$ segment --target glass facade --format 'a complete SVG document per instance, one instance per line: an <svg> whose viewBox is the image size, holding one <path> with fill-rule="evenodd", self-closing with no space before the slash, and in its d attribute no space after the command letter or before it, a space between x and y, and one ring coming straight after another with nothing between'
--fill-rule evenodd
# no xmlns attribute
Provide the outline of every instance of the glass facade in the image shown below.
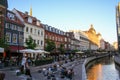
<svg viewBox="0 0 120 80"><path fill-rule="evenodd" d="M116 8L116 22L117 32L118 44L118 50L120 54L120 11L119 7L120 9L120 4L118 4L118 6Z"/></svg>

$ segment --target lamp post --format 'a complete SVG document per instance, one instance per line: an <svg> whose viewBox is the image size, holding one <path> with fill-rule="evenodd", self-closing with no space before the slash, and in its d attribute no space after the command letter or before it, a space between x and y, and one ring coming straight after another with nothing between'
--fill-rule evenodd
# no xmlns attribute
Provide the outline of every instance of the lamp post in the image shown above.
<svg viewBox="0 0 120 80"><path fill-rule="evenodd" d="M18 32L18 54L19 52L19 42L20 32Z"/></svg>

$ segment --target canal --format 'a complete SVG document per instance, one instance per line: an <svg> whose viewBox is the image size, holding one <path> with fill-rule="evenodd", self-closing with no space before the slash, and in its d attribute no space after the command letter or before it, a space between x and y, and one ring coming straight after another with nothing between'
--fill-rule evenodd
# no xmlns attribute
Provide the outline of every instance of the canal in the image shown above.
<svg viewBox="0 0 120 80"><path fill-rule="evenodd" d="M87 71L87 80L120 80L120 68L116 65L115 65L114 61L114 57L106 57L99 59L92 62L86 67Z"/></svg>

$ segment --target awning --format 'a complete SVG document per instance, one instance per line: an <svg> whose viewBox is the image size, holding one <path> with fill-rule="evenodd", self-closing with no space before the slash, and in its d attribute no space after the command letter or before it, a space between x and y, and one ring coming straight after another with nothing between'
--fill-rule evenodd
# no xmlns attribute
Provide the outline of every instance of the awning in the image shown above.
<svg viewBox="0 0 120 80"><path fill-rule="evenodd" d="M10 50L13 52L18 52L18 50L21 50L25 48L22 46L10 46Z"/></svg>
<svg viewBox="0 0 120 80"><path fill-rule="evenodd" d="M4 52L4 48L1 48L0 46L0 53L3 53Z"/></svg>
<svg viewBox="0 0 120 80"><path fill-rule="evenodd" d="M35 50L31 49L24 49L22 50L18 50L22 53L35 53Z"/></svg>
<svg viewBox="0 0 120 80"><path fill-rule="evenodd" d="M79 51L75 53L83 54L85 52Z"/></svg>

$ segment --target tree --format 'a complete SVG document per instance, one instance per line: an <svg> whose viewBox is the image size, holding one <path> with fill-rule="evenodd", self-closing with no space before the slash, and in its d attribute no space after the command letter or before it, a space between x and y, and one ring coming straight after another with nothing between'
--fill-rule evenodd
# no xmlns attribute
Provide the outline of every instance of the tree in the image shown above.
<svg viewBox="0 0 120 80"><path fill-rule="evenodd" d="M25 48L31 49L35 49L35 48L37 45L34 41L32 37L30 35L26 42L27 47Z"/></svg>
<svg viewBox="0 0 120 80"><path fill-rule="evenodd" d="M48 38L46 41L47 46L46 44L45 50L49 52L53 51L55 48L56 47L54 42L49 40Z"/></svg>
<svg viewBox="0 0 120 80"><path fill-rule="evenodd" d="M60 44L60 47L57 49L61 52L59 53L64 53L65 52L64 45L65 44Z"/></svg>
<svg viewBox="0 0 120 80"><path fill-rule="evenodd" d="M7 49L9 49L9 46L7 42L4 38L0 38L0 47L4 48L6 52Z"/></svg>

